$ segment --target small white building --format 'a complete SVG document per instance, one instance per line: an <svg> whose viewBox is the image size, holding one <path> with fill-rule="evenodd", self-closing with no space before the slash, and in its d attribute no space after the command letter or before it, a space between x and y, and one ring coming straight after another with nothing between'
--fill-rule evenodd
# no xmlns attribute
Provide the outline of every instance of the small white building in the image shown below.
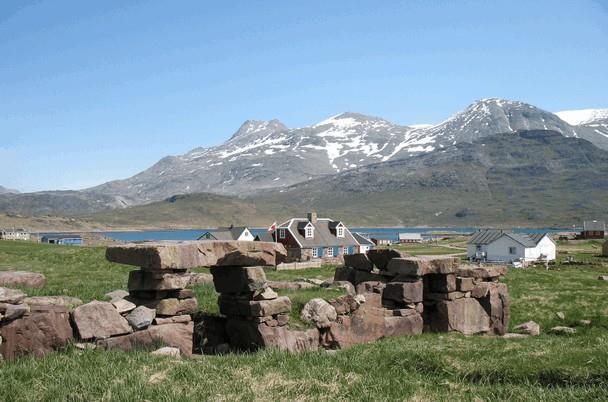
<svg viewBox="0 0 608 402"><path fill-rule="evenodd" d="M399 233L398 237L399 239L399 243L420 243L424 240L423 239L420 233Z"/></svg>
<svg viewBox="0 0 608 402"><path fill-rule="evenodd" d="M370 239L359 233L353 232L352 234L354 238L358 244L357 253L361 253L366 254L367 252L375 247L375 245Z"/></svg>
<svg viewBox="0 0 608 402"><path fill-rule="evenodd" d="M30 240L30 233L24 229L20 228L14 228L10 229L0 229L0 239L7 240L22 240L26 241Z"/></svg>
<svg viewBox="0 0 608 402"><path fill-rule="evenodd" d="M514 262L518 261L529 262L540 260L545 261L553 261L556 257L556 244L547 233L530 234L520 233L498 230L483 230L474 234L467 245L467 255L469 259L486 261L491 262Z"/></svg>

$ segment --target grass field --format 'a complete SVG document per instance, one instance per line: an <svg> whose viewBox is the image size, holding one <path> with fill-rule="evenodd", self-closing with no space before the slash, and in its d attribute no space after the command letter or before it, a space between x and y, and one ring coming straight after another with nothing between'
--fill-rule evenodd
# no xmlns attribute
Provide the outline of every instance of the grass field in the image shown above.
<svg viewBox="0 0 608 402"><path fill-rule="evenodd" d="M0 362L0 400L70 400L79 401L102 400L130 401L207 400L303 400L382 400L447 401L462 400L481 401L510 400L608 400L608 282L598 281L597 275L608 275L608 259L598 257L595 247L583 247L558 257L574 256L580 265L557 264L549 271L539 268L510 271L505 280L510 289L512 326L531 319L540 323L543 333L538 337L508 340L497 337L472 336L467 337L457 334L426 334L410 337L398 337L329 354L322 352L291 354L270 350L249 354L221 356L205 356L190 360L178 360L153 356L143 351L126 353L117 351L90 350L84 351L74 348L39 359L25 357L13 362ZM28 270L45 273L48 279L47 288L36 291L28 290L28 294L64 294L79 297L85 301L101 297L108 291L125 287L128 272L131 268L105 262L103 248L69 248L0 241L0 269ZM331 276L332 267L301 271L268 272L269 279L287 280L302 276L324 278ZM216 295L211 285L196 287L201 309L216 313ZM296 307L308 298L320 295L327 298L335 297L335 291L315 290L290 293ZM551 325L576 325L578 333L568 336L549 335L545 332ZM590 327L578 325L578 319L591 319ZM554 314L562 310L567 317L564 323Z"/></svg>

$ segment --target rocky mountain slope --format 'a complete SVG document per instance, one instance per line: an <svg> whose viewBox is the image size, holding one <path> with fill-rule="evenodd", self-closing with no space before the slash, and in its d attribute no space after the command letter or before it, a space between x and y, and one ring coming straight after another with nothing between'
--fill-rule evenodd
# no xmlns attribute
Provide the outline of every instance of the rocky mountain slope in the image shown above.
<svg viewBox="0 0 608 402"><path fill-rule="evenodd" d="M345 113L332 117L317 124L300 128L289 128L277 120L267 121L248 121L225 143L215 147L195 149L183 155L165 157L150 168L128 179L114 181L82 191L47 192L23 194L0 194L0 212L18 213L26 215L54 214L69 215L133 206L163 200L176 194L209 193L242 197L257 195L316 179L333 180L332 176L380 163L418 158L422 155L437 155L455 145L466 144L501 133L511 133L521 130L552 130L566 137L586 139L599 148L608 149L608 121L605 113L598 111L573 111L554 114L525 103L492 98L478 101L438 125L401 126L380 118L354 113Z"/></svg>
<svg viewBox="0 0 608 402"><path fill-rule="evenodd" d="M565 136L584 138L601 148L608 149L608 127L572 126L555 115L525 103L498 99L484 99L471 105L442 123L432 126L413 127L396 125L383 119L355 113L344 113L308 127L290 129L278 121L248 121L225 143L216 147L195 149L183 155L166 157L147 170L131 178L112 182L87 190L87 192L124 197L125 202L137 204L160 200L175 194L205 192L232 195L241 195L289 185L375 163L405 158L430 152L463 142L469 143L477 139L498 133L535 129L554 130Z"/></svg>
<svg viewBox="0 0 608 402"><path fill-rule="evenodd" d="M154 220L169 227L186 227L233 223L263 226L291 216L302 216L310 208L353 225L448 225L458 226L479 225L510 226L571 225L589 218L608 216L608 153L579 138L565 137L558 132L542 130L500 134L475 140L470 144L460 143L431 153L369 165L241 199L224 196L204 194L185 195L146 205L92 215L86 218L117 226L137 224L144 226Z"/></svg>

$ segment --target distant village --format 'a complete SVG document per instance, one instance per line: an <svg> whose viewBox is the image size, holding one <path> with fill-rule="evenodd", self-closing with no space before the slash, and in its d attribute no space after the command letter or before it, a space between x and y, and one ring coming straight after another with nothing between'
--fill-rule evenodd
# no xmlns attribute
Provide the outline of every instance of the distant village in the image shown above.
<svg viewBox="0 0 608 402"><path fill-rule="evenodd" d="M472 233L446 232L442 233L430 232L411 232L399 233L392 239L385 236L351 231L344 222L324 217L318 217L316 212L308 212L305 217L292 218L280 224L274 223L265 231L253 230L245 226L220 227L203 233L197 240L228 240L278 242L284 245L288 253L287 264L298 264L301 269L329 263L342 263L344 255L365 253L374 248L389 247L398 244L432 243L438 239L458 238L467 237L466 256L471 261L482 263L509 263L519 267L538 262L546 263L556 260L556 244L553 236L560 240L605 239L606 222L597 220L583 222L581 231L560 232L550 233L546 232L526 233L519 231L499 229L481 229ZM0 240L37 241L41 243L68 246L78 246L86 244L82 235L65 233L35 235L22 228L0 229Z"/></svg>

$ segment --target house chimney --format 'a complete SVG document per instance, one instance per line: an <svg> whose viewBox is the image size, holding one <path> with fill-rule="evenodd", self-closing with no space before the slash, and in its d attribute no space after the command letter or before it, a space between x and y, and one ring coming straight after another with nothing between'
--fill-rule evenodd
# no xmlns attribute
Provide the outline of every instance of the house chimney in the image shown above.
<svg viewBox="0 0 608 402"><path fill-rule="evenodd" d="M307 215L309 222L313 223L314 225L317 221L317 213L315 212L308 212Z"/></svg>

